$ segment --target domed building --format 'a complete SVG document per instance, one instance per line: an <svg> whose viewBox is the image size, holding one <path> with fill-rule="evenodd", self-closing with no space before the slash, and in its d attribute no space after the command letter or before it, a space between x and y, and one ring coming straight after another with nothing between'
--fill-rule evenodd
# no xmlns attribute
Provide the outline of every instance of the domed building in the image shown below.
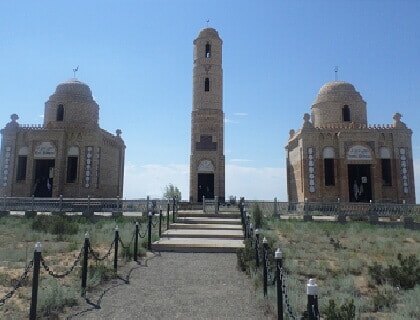
<svg viewBox="0 0 420 320"><path fill-rule="evenodd" d="M288 197L289 202L335 202L339 200L343 202L415 203L415 192L411 138L412 132L401 120L401 114L397 113L393 116L393 123L384 125L369 125L367 121L367 114L366 103L351 83L335 81L326 84L321 88L311 108L312 114L305 114L303 118L304 122L300 130L290 130L290 136L286 146L287 162L287 175Z"/></svg>
<svg viewBox="0 0 420 320"><path fill-rule="evenodd" d="M116 130L115 136L99 127L99 106L93 98L92 93L88 85L74 78L58 85L55 91L45 104L44 117L44 123L39 125L23 125L18 123L19 115L13 114L10 121L2 131L1 160L1 179L0 194L7 196L20 197L34 196L39 197L88 197L114 197L123 195L123 184L125 145L121 137L121 130Z"/></svg>

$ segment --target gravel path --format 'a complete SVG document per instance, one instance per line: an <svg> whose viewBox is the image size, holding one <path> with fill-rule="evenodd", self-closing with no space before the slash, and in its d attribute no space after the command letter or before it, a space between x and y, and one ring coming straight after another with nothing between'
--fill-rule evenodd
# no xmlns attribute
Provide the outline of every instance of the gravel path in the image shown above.
<svg viewBox="0 0 420 320"><path fill-rule="evenodd" d="M132 272L129 285L123 285L110 289L104 296L101 302L101 309L91 310L70 319L160 319L164 320L177 319L270 319L263 315L263 309L257 302L252 282L244 273L237 271L236 266L236 254L206 253L169 253L163 252L144 263Z"/></svg>

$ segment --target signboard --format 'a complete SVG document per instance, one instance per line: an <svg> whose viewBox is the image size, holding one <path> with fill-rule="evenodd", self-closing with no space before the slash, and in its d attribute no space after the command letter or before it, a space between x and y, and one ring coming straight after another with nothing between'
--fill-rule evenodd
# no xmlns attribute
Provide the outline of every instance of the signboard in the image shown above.
<svg viewBox="0 0 420 320"><path fill-rule="evenodd" d="M35 148L34 157L34 158L43 159L51 159L56 157L56 149L51 142L42 142L40 145Z"/></svg>
<svg viewBox="0 0 420 320"><path fill-rule="evenodd" d="M361 160L372 160L370 149L366 147L358 145L351 147L348 152L347 159L350 160L354 161Z"/></svg>

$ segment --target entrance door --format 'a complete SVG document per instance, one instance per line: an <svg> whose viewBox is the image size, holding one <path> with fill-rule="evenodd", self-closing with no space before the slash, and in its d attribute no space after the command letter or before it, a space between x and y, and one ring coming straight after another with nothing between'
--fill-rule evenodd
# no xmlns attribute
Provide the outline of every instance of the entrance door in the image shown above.
<svg viewBox="0 0 420 320"><path fill-rule="evenodd" d="M198 202L202 202L203 195L206 198L214 198L214 174L212 173L199 173L198 176Z"/></svg>
<svg viewBox="0 0 420 320"><path fill-rule="evenodd" d="M371 180L370 165L348 165L348 174L349 196L350 202L370 202L372 199Z"/></svg>
<svg viewBox="0 0 420 320"><path fill-rule="evenodd" d="M51 159L46 160L42 159L43 160L35 160L35 180L34 189L33 193L35 197L52 197L53 178L53 174L55 165L55 160Z"/></svg>

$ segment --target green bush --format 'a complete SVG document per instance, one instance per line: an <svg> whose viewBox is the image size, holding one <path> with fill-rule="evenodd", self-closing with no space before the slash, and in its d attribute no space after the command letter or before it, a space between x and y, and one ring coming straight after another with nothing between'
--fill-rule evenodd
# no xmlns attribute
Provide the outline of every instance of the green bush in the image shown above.
<svg viewBox="0 0 420 320"><path fill-rule="evenodd" d="M114 269L111 267L99 262L91 265L89 265L88 269L87 280L87 284L89 288L91 288L100 285L113 278L114 278L115 274Z"/></svg>
<svg viewBox="0 0 420 320"><path fill-rule="evenodd" d="M335 304L335 300L331 299L327 308L324 310L325 320L350 320L355 319L355 307L354 302L353 300L347 301L349 302L343 304L339 307Z"/></svg>
<svg viewBox="0 0 420 320"><path fill-rule="evenodd" d="M254 259L255 253L253 249L252 248L251 243L249 239L248 238L245 242L245 247L237 250L237 266L240 271L245 272L249 275L251 274L251 264Z"/></svg>
<svg viewBox="0 0 420 320"><path fill-rule="evenodd" d="M69 235L78 234L79 226L77 222L71 220L71 217L59 216L53 216L37 215L33 220L32 225L32 229L34 230L52 234L57 235Z"/></svg>
<svg viewBox="0 0 420 320"><path fill-rule="evenodd" d="M254 226L255 229L263 227L262 226L262 212L258 204L254 204L254 205L252 209L252 215Z"/></svg>
<svg viewBox="0 0 420 320"><path fill-rule="evenodd" d="M382 292L378 292L376 296L373 297L373 302L375 311L380 311L384 309L385 308L390 308L396 304L396 299L392 291L390 290L385 290Z"/></svg>
<svg viewBox="0 0 420 320"><path fill-rule="evenodd" d="M63 285L53 278L48 278L41 281L39 288L38 303L38 312L41 313L43 318L47 316L55 315L61 311L66 306L78 305L78 298L80 294L76 288Z"/></svg>

